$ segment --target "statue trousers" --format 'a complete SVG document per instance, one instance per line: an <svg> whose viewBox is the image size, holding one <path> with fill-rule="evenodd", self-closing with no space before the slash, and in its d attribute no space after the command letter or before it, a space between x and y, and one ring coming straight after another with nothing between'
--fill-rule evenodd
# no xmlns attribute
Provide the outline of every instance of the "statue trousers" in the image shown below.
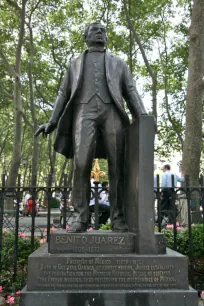
<svg viewBox="0 0 204 306"><path fill-rule="evenodd" d="M86 104L76 104L74 109L73 126L73 141L74 163L73 191L72 196L73 205L78 216L76 221L84 222L87 223L89 218L90 186L90 177L96 146L97 133L100 133L102 137L108 162L109 188L110 213L112 226L116 220L120 219L124 220L123 204L124 190L124 161L125 139L125 132L123 123L121 118L114 103L106 104L101 101L99 97L95 97Z"/></svg>

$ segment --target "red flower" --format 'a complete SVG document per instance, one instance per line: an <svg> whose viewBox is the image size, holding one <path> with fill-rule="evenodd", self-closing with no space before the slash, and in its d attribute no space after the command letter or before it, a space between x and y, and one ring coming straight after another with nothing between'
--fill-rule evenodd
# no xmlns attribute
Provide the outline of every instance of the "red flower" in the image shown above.
<svg viewBox="0 0 204 306"><path fill-rule="evenodd" d="M167 224L166 228L173 229L174 228L173 224Z"/></svg>
<svg viewBox="0 0 204 306"><path fill-rule="evenodd" d="M24 238L26 237L26 234L24 232L20 232L19 235L19 237Z"/></svg>
<svg viewBox="0 0 204 306"><path fill-rule="evenodd" d="M41 240L40 238L40 243L42 244L46 242L46 238L42 238Z"/></svg>
<svg viewBox="0 0 204 306"><path fill-rule="evenodd" d="M15 297L11 296L7 296L7 298L6 303L10 305L14 305L15 301Z"/></svg>

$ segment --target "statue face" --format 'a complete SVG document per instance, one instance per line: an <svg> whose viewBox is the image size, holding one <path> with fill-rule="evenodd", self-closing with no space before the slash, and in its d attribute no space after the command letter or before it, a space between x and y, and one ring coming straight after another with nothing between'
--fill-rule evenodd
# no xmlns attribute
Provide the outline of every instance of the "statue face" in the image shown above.
<svg viewBox="0 0 204 306"><path fill-rule="evenodd" d="M103 25L99 24L93 24L89 27L86 39L86 42L88 46L99 45L105 46L107 39L106 33L106 29Z"/></svg>

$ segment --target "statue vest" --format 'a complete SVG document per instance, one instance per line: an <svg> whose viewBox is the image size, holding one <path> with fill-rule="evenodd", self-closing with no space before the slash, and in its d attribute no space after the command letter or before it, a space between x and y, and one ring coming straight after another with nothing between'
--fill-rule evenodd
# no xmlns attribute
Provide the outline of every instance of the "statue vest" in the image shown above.
<svg viewBox="0 0 204 306"><path fill-rule="evenodd" d="M76 98L76 104L84 104L88 103L91 99L97 96L101 99L103 103L113 103L111 95L110 95L108 87L106 78L105 65L105 53L103 52L91 52L86 54L84 62L82 81L81 88L79 93Z"/></svg>

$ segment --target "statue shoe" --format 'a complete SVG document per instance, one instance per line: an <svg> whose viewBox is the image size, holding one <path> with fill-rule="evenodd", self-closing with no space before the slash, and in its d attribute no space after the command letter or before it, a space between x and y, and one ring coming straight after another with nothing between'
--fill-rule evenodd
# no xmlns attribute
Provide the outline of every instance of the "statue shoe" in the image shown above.
<svg viewBox="0 0 204 306"><path fill-rule="evenodd" d="M73 222L67 231L68 232L76 233L81 232L86 232L87 228L87 223L78 221L74 222Z"/></svg>
<svg viewBox="0 0 204 306"><path fill-rule="evenodd" d="M112 226L112 230L115 232L128 232L128 228L126 224L123 220L116 220Z"/></svg>

